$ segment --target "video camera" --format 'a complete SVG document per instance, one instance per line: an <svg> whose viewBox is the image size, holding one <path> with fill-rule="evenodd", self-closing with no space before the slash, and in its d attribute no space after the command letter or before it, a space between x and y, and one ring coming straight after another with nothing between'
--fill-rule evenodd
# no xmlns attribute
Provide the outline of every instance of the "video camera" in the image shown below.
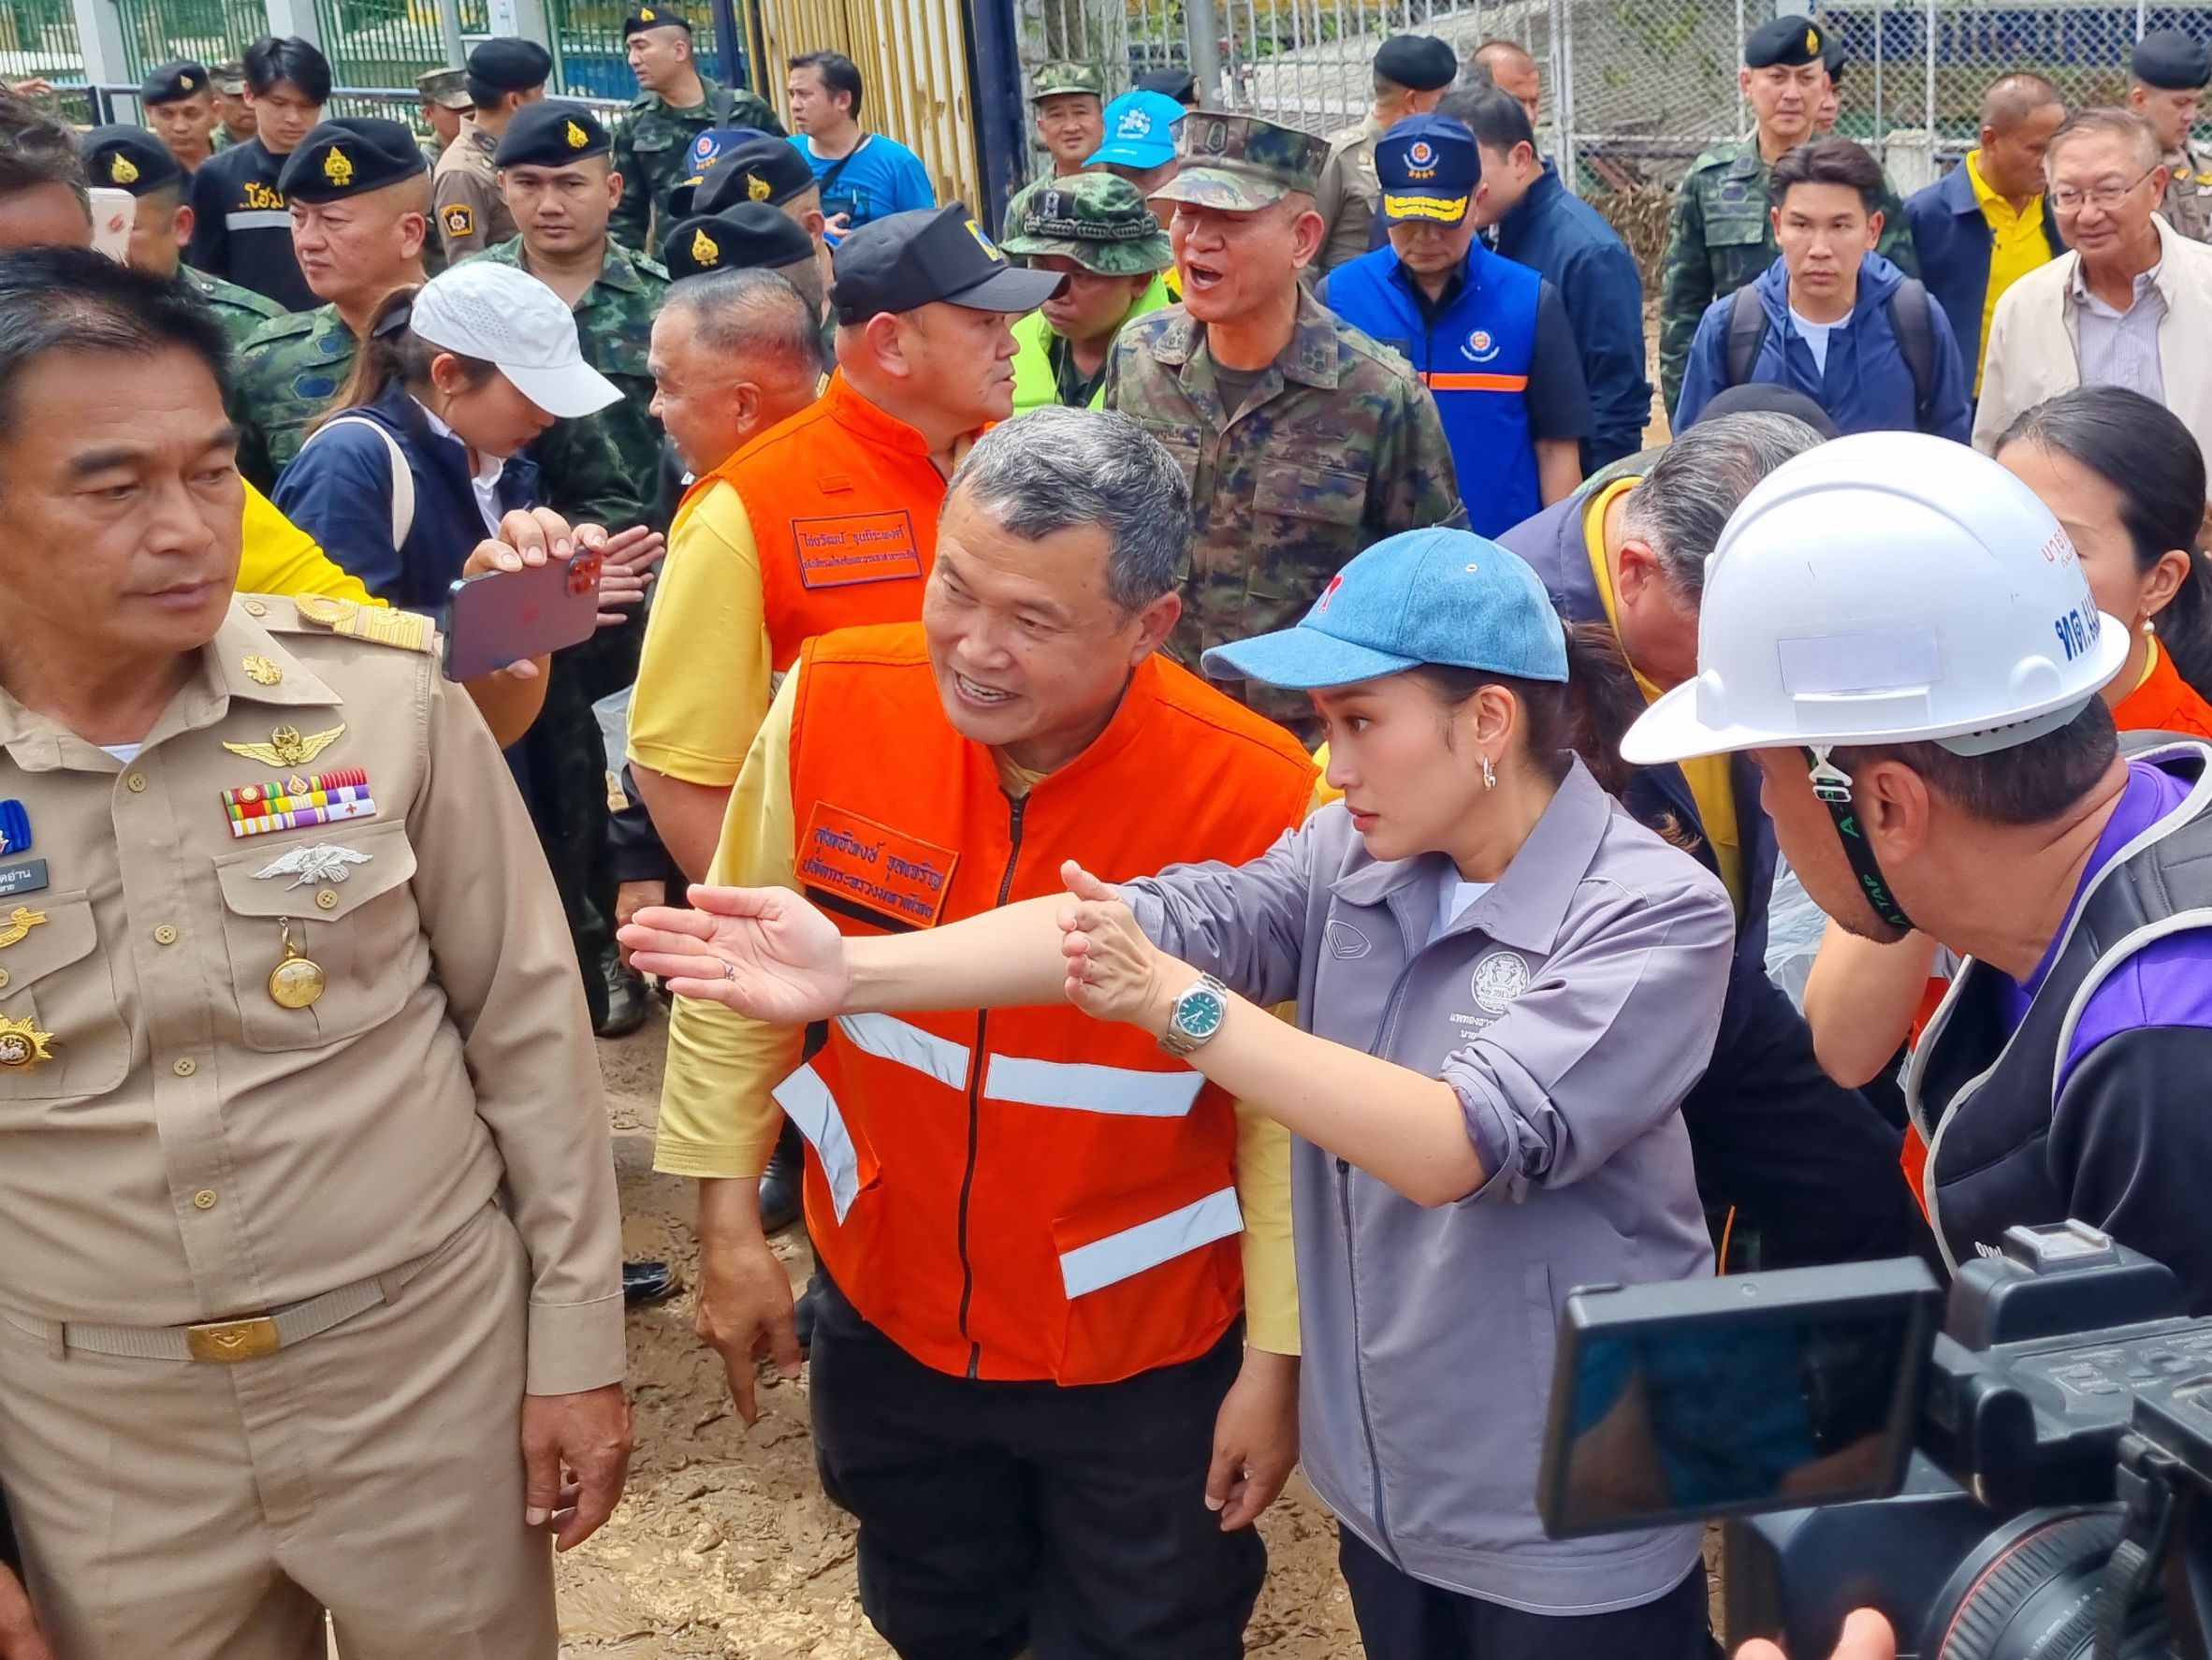
<svg viewBox="0 0 2212 1660"><path fill-rule="evenodd" d="M1924 1264L1911 1260L1573 1292L1563 1318L1538 1500L1548 1532L1564 1537L1726 1516L1724 1574L1728 1641L1775 1637L1797 1660L1826 1660L1851 1609L1872 1606L1890 1619L1905 1660L2212 1660L2212 1318L2191 1318L2172 1272L2082 1223L2009 1230L1998 1255L1963 1264L1947 1300Z"/></svg>

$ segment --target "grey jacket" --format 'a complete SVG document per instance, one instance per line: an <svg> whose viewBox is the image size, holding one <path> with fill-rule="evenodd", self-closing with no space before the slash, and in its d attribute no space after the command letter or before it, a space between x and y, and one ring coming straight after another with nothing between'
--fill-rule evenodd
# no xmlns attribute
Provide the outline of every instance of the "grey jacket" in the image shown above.
<svg viewBox="0 0 2212 1660"><path fill-rule="evenodd" d="M1302 1140L1294 1147L1293 1195L1302 1325L1302 1456L1309 1479L1345 1525L1414 1578L1543 1614L1584 1613L1639 1605L1675 1587L1698 1558L1696 1525L1556 1543L1543 1536L1534 1499L1560 1309L1572 1288L1709 1275L1713 1262L1678 1103L1705 1069L1718 1027L1732 951L1732 907L1719 881L1630 818L1578 763L1505 876L1433 943L1427 943L1448 861L1439 854L1383 864L1368 856L1343 805L1329 806L1251 864L1182 866L1121 888L1150 939L1264 1006L1296 997L1302 1028L1446 1080L1459 1093L1488 1181L1462 1201L1428 1210Z"/></svg>

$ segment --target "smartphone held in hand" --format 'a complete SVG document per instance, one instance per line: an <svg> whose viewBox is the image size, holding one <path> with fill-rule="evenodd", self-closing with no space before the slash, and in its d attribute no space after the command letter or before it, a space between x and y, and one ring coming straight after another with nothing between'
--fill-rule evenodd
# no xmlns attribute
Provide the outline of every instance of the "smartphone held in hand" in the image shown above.
<svg viewBox="0 0 2212 1660"><path fill-rule="evenodd" d="M602 558L597 552L580 551L567 561L552 560L517 571L493 571L454 581L450 588L449 612L444 635L444 670L449 679L465 680L582 642L593 633L597 622Z"/></svg>

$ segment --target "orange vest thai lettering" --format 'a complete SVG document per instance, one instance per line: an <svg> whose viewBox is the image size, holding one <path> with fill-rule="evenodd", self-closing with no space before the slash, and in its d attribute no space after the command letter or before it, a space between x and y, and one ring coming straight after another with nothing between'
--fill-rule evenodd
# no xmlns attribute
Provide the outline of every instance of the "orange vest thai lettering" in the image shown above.
<svg viewBox="0 0 2212 1660"><path fill-rule="evenodd" d="M1108 1382L1201 1355L1224 1334L1243 1304L1234 1103L1134 1027L1096 1022L1065 1004L1039 1009L843 1016L830 1024L825 1044L775 1092L808 1139L808 1222L824 1268L861 1313L917 1360L949 1375L1078 1384ZM1084 752L1011 801L990 750L961 736L945 719L919 624L843 631L812 640L802 651L789 758L800 885L849 936L927 927L1059 890L1060 862L1073 856L1113 881L1190 860L1248 861L1300 820L1313 787L1314 764L1291 736L1157 655L1138 669L1106 731Z"/></svg>

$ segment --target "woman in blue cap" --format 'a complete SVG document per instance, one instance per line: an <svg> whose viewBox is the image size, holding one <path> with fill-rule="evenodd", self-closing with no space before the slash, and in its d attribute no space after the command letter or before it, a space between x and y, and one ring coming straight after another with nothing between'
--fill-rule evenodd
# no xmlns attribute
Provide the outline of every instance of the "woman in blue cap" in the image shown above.
<svg viewBox="0 0 2212 1660"><path fill-rule="evenodd" d="M1608 724L1621 666L1569 640L1533 572L1514 555L1465 531L1429 530L1390 537L1346 566L1297 627L1207 653L1208 671L1309 692L1331 741L1329 779L1344 795L1248 866L1188 866L1112 888L1070 862L1067 900L1035 900L937 930L849 939L791 892L692 889L696 911L648 911L624 939L680 996L712 997L757 1018L790 1025L851 1012L1072 1000L1098 1018L1140 1024L1217 1085L1296 1131L1295 1222L1304 1346L1300 1451L1310 1479L1342 1522L1342 1562L1370 1660L1579 1660L1594 1654L1687 1660L1709 1653L1699 1528L1693 1524L1557 1542L1544 1536L1535 1499L1560 1311L1571 1288L1706 1276L1713 1265L1678 1103L1705 1067L1719 1022L1734 926L1720 882L1627 815L1574 751ZM1268 1012L1295 998L1296 1031Z"/></svg>

